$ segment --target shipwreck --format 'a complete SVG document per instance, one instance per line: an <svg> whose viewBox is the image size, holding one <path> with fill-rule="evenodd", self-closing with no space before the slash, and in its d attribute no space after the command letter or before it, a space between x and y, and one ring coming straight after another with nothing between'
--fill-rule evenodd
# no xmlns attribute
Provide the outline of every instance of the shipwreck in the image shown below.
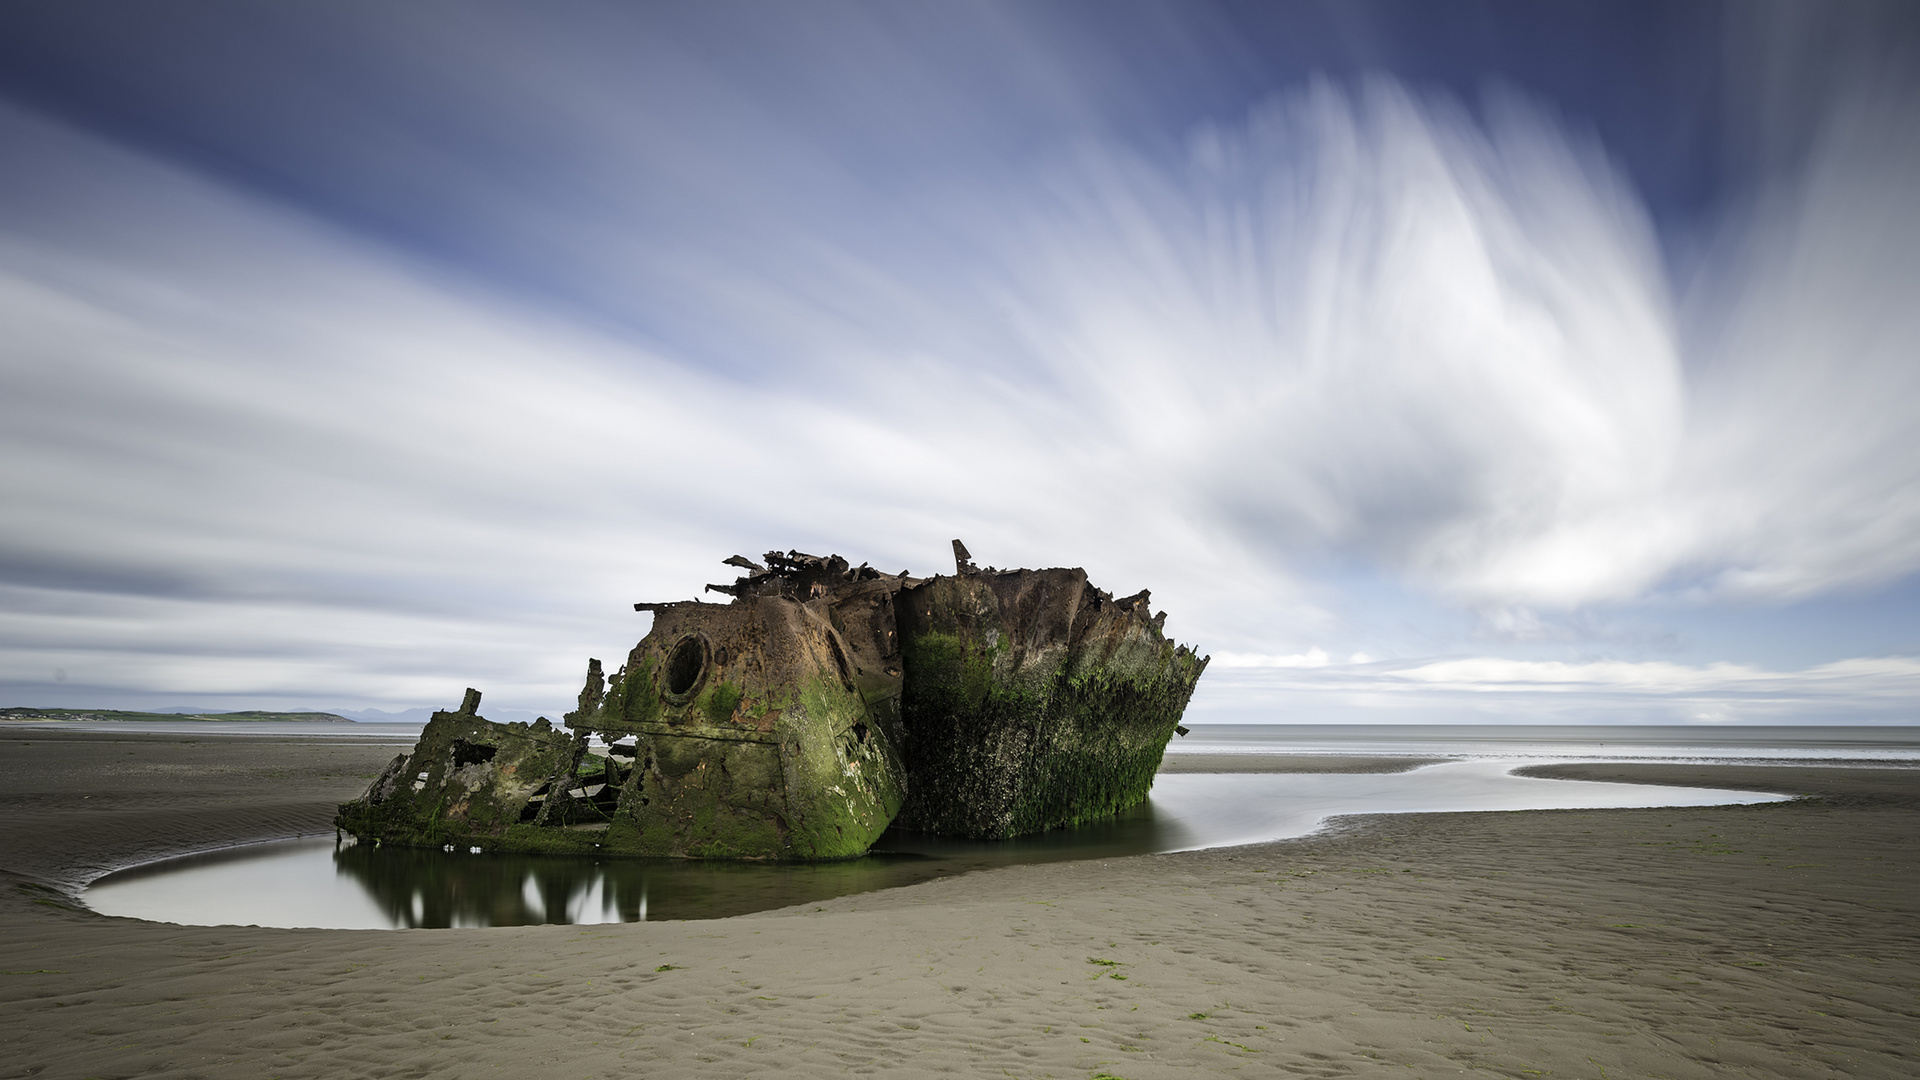
<svg viewBox="0 0 1920 1080"><path fill-rule="evenodd" d="M793 551L725 561L745 572L732 583L706 586L731 601L640 603L655 623L610 677L596 658L565 725L491 722L479 715L480 692L470 689L458 711L434 713L413 752L396 757L361 799L341 806L335 824L362 841L485 850L707 858L820 860L859 856L890 826L950 836L1003 839L1104 818L1142 802L1208 659L1166 638L1147 591L1119 599L1091 585L1082 569L982 570L956 539L954 574L920 578Z"/></svg>

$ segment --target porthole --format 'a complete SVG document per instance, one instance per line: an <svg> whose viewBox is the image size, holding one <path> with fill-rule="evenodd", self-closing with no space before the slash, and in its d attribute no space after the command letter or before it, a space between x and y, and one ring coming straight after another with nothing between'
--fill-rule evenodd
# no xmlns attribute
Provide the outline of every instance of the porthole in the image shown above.
<svg viewBox="0 0 1920 1080"><path fill-rule="evenodd" d="M680 638L669 652L664 669L663 690L668 701L674 704L686 704L696 694L705 676L708 663L708 647L704 638L697 634L689 634Z"/></svg>

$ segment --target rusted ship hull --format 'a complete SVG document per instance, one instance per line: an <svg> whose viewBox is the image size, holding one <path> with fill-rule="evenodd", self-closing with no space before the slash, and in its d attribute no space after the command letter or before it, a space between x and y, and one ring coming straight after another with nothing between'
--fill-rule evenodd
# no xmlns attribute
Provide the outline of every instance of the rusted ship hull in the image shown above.
<svg viewBox="0 0 1920 1080"><path fill-rule="evenodd" d="M901 593L896 602L905 673L902 709L910 790L897 824L904 829L977 838L1009 838L1104 818L1143 802L1206 661L1164 637L1143 593L1119 602L1093 588L1079 568L968 574L936 578Z"/></svg>
<svg viewBox="0 0 1920 1080"><path fill-rule="evenodd" d="M919 579L851 567L841 558L769 553L765 567L736 556L728 561L751 572L729 586L709 586L734 600L635 605L655 613L655 624L609 680L595 660L568 727L493 724L477 716L477 691L458 712L434 714L413 754L399 757L362 799L342 807L338 825L364 840L425 846L675 857L820 860L862 855L890 824L948 835L1003 838L1093 820L1141 802L1206 661L1165 639L1142 594L1119 601L1091 587L1080 569L979 571L956 541L956 575Z"/></svg>
<svg viewBox="0 0 1920 1080"><path fill-rule="evenodd" d="M341 806L335 825L362 840L422 847L453 845L558 853L593 853L597 843L589 827L604 781L588 760L586 736L556 729L543 719L533 725L494 723L477 714L481 693L470 688L459 711L434 712L413 752L396 757L359 800Z"/></svg>
<svg viewBox="0 0 1920 1080"><path fill-rule="evenodd" d="M853 664L854 646L834 627L829 606L774 596L750 598L732 605L686 604L660 607L653 630L635 649L597 707L569 719L618 746L631 739L634 767L621 792L606 842L618 851L647 855L749 858L829 859L863 854L894 819L907 787L896 743L898 678L876 680Z"/></svg>

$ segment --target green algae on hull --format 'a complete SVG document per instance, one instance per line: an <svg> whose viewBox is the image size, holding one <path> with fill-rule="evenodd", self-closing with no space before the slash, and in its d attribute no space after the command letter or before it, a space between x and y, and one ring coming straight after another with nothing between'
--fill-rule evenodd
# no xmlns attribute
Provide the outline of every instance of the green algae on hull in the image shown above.
<svg viewBox="0 0 1920 1080"><path fill-rule="evenodd" d="M434 712L413 752L396 756L361 799L341 806L335 825L359 839L418 847L460 846L559 853L591 853L597 849L593 822L597 791L587 792L594 774L585 772L587 737L557 729L543 718L533 724L495 723L477 715L481 692L469 688L460 710ZM565 793L580 790L578 799Z"/></svg>
<svg viewBox="0 0 1920 1080"><path fill-rule="evenodd" d="M774 566L721 591L739 590L729 605L688 602L635 605L655 613L654 625L610 680L595 659L565 733L542 721L532 726L494 724L477 716L477 691L457 713L435 713L412 754L397 759L361 800L343 806L335 822L358 839L405 845L667 857L823 860L862 855L895 818L907 786L897 746L899 668L890 601L902 581L833 557L768 554Z"/></svg>
<svg viewBox="0 0 1920 1080"><path fill-rule="evenodd" d="M656 625L632 653L596 708L569 717L570 723L591 728L637 762L621 793L608 845L635 854L703 857L829 859L862 855L891 822L906 791L893 722L897 677L863 696L861 679L887 658L867 655L835 626L835 607L871 608L875 595L884 600L892 588L876 576L810 602L779 593L743 596L726 606L692 603L653 605Z"/></svg>
<svg viewBox="0 0 1920 1080"><path fill-rule="evenodd" d="M412 754L398 757L361 799L343 806L335 823L360 840L418 846L667 857L818 860L861 856L888 826L978 838L1011 837L1103 818L1143 801L1206 660L1166 639L1144 593L1118 601L1090 585L1082 569L979 571L956 540L956 575L919 579L851 566L841 557L769 552L764 567L738 556L726 561L750 572L731 585L707 587L734 597L727 605L695 601L634 605L655 614L654 625L610 679L595 659L565 731L548 724L494 724L479 716L476 690L457 712L436 712Z"/></svg>
<svg viewBox="0 0 1920 1080"><path fill-rule="evenodd" d="M896 824L904 829L977 838L1013 837L1105 818L1143 802L1206 661L1162 636L1161 619L1150 616L1146 592L1118 601L1090 586L1082 569L967 573L936 578L901 593L897 601L905 674L902 707L911 790Z"/></svg>

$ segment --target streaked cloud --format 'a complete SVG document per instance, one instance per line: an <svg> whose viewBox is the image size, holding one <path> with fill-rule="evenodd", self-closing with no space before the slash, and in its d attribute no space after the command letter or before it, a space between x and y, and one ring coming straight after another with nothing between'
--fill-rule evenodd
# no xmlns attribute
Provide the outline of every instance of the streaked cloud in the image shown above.
<svg viewBox="0 0 1920 1080"><path fill-rule="evenodd" d="M1234 664L1209 672L1197 707L1207 716L1230 720L1276 723L1404 723L1408 722L1650 724L1677 723L1912 723L1912 702L1920 695L1920 660L1910 657L1856 658L1788 672L1723 662L1692 666L1665 661L1531 661L1489 657L1337 664L1296 662L1296 657L1277 657L1265 665Z"/></svg>
<svg viewBox="0 0 1920 1080"><path fill-rule="evenodd" d="M0 102L0 138L15 165L0 177L0 501L0 686L59 694L396 707L450 702L469 681L518 708L563 709L587 656L616 657L643 630L630 601L690 595L732 552L790 545L931 573L956 535L993 565L1081 564L1111 589L1152 587L1175 632L1217 655L1198 709L1238 714L1320 693L1330 708L1490 708L1474 694L1551 695L1583 715L1713 702L1742 715L1891 709L1905 660L1845 660L1777 673L1738 662L1426 658L1490 644L1595 647L1581 615L1597 606L1767 604L1871 590L1920 571L1920 318L1919 105L1901 78L1819 84L1790 141L1692 237L1674 238L1616 153L1553 104L1507 88L1476 102L1391 78L1313 79L1149 138L1115 121L1150 94L1017 7L960 19L943 53L927 32L862 18L739 46L794 70L675 49L672 25L645 39L646 64L607 46L634 28L609 10L605 42L530 50L520 15L498 11L453 33L464 62L404 63L439 28L400 13L341 19L289 80L298 133L242 101L227 132L279 169L223 170L162 140L116 139L50 113ZM1398 590L1460 613L1456 629L1409 605L1358 619L1365 598ZM342 54L365 60L365 93L327 94ZM199 109L222 87L186 79Z"/></svg>

